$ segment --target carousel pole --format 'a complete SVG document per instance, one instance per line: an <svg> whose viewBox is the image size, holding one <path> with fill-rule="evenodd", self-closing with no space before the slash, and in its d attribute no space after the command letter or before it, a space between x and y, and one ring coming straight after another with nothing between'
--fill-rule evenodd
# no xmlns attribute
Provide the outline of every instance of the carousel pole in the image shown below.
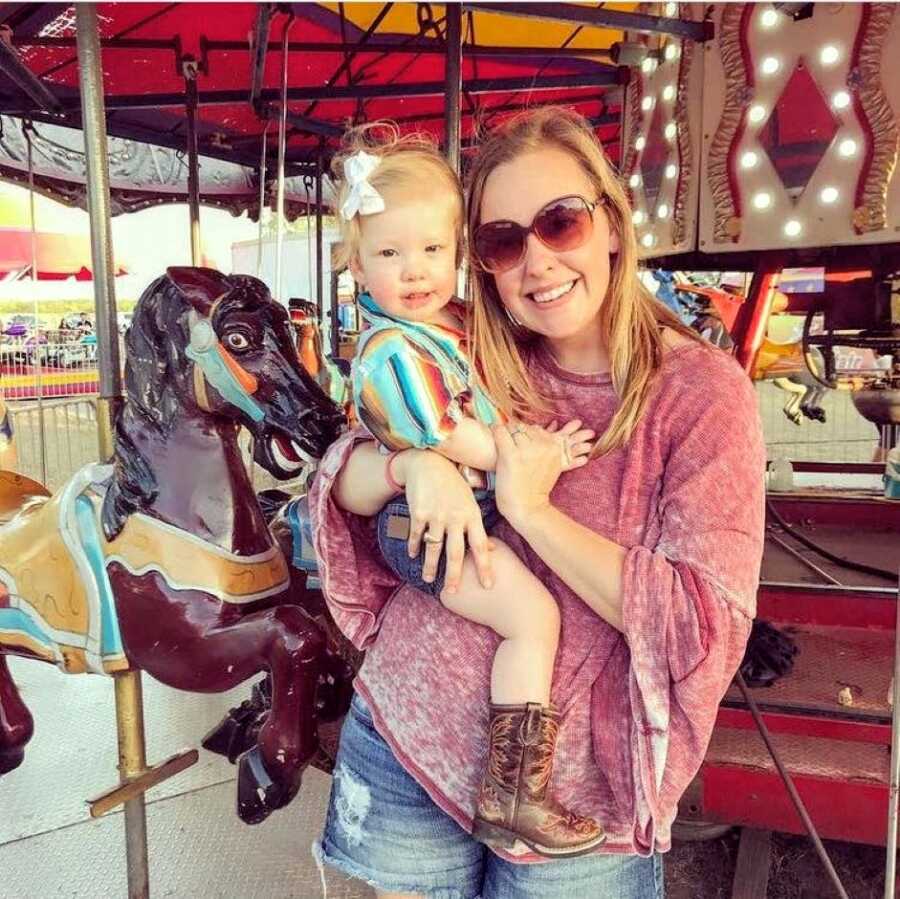
<svg viewBox="0 0 900 899"><path fill-rule="evenodd" d="M100 459L107 460L113 456L113 425L122 397L111 234L107 141L96 3L78 3L76 7L76 36L86 161L99 366L100 393L97 406ZM145 774L146 768L141 681L140 671L128 671L115 675L116 710L120 780L124 783ZM124 808L129 899L146 899L149 895L149 880L145 806L143 793L125 802Z"/></svg>
<svg viewBox="0 0 900 899"><path fill-rule="evenodd" d="M289 50L289 33L295 16L291 12L282 33L281 103L279 118L278 141L278 159L276 200L277 216L275 274L275 298L286 305L288 300L283 296L282 284L283 262L282 257L284 230L284 206L286 147L288 70Z"/></svg>
<svg viewBox="0 0 900 899"><path fill-rule="evenodd" d="M198 63L191 57L185 57L182 63L186 91L188 182L188 196L190 223L191 258L193 266L202 266L202 259L200 224L200 199L199 176L198 136L197 132L198 96L197 81Z"/></svg>
<svg viewBox="0 0 900 899"><path fill-rule="evenodd" d="M324 302L323 289L323 244L322 221L322 190L323 168L321 155L316 159L315 192L315 220L316 240L315 245L316 267L316 299L317 309L322 310ZM339 335L338 299L336 293L331 296L331 315L330 332L331 352L332 358L338 355Z"/></svg>
<svg viewBox="0 0 900 899"><path fill-rule="evenodd" d="M460 173L460 115L462 68L462 4L448 4L445 8L446 14L445 115L445 152L449 163L456 173Z"/></svg>
<svg viewBox="0 0 900 899"><path fill-rule="evenodd" d="M888 823L886 853L885 888L884 893L885 899L894 899L896 878L896 860L898 837L898 795L900 795L900 715L897 708L900 691L900 573L898 573L898 589L895 619L895 643L894 666L892 685L892 723Z"/></svg>

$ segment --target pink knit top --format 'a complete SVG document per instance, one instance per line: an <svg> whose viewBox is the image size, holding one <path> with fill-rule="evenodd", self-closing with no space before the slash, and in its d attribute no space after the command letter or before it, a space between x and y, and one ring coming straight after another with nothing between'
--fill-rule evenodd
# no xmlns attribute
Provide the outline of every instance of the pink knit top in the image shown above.
<svg viewBox="0 0 900 899"><path fill-rule="evenodd" d="M550 499L570 517L628 549L623 572L623 633L606 623L560 580L504 521L496 529L556 596L561 610L562 628L551 697L563 715L551 786L564 805L602 821L610 837L599 851L647 854L667 850L679 799L702 763L720 701L741 659L754 615L763 541L765 452L753 386L736 363L721 351L691 343L668 352L645 414L627 445L560 477ZM356 442L369 437L359 429L340 438L326 454L311 493L314 538L325 596L337 624L355 645L368 650L355 685L372 709L377 728L401 762L443 810L469 831L486 760L490 667L499 638L490 630L454 615L433 599L399 582L381 563L370 522L340 510L330 497L334 480ZM609 376L576 374L560 369L544 351L529 363L535 382L557 399L559 422L577 417L598 433L603 433L618 403Z"/></svg>

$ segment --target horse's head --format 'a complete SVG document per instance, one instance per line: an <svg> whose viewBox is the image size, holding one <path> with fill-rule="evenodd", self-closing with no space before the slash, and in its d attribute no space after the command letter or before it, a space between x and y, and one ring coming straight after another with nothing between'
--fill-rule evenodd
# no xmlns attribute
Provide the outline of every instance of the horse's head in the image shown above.
<svg viewBox="0 0 900 899"><path fill-rule="evenodd" d="M228 419L247 428L255 438L254 458L274 476L282 479L295 476L304 462L319 458L337 435L344 421L342 414L300 365L286 310L272 299L266 286L256 278L238 275L226 276L209 268L171 268L147 289L138 304L127 338L128 356L126 374L130 404L137 402L144 414L162 424L190 409L218 419Z"/></svg>

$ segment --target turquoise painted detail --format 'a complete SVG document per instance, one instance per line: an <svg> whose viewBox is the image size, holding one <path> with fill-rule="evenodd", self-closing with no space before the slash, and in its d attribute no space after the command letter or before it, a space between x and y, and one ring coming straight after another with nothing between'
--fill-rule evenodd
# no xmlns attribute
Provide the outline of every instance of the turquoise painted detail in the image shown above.
<svg viewBox="0 0 900 899"><path fill-rule="evenodd" d="M82 495L75 498L75 514L80 540L95 579L100 597L101 609L101 653L103 657L118 657L124 655L124 651L111 587L105 565L105 561L101 548L93 504L89 498Z"/></svg>
<svg viewBox="0 0 900 899"><path fill-rule="evenodd" d="M263 410L242 387L223 359L218 350L218 341L198 349L189 344L185 351L187 357L199 365L206 379L219 393L225 400L245 412L255 422L261 421L265 415Z"/></svg>
<svg viewBox="0 0 900 899"><path fill-rule="evenodd" d="M29 617L21 609L3 608L0 612L0 631L17 632L28 636L52 652L56 645L55 641Z"/></svg>
<svg viewBox="0 0 900 899"><path fill-rule="evenodd" d="M887 499L900 499L900 447L895 447L889 451L886 461L885 472L883 477L884 483L884 494Z"/></svg>

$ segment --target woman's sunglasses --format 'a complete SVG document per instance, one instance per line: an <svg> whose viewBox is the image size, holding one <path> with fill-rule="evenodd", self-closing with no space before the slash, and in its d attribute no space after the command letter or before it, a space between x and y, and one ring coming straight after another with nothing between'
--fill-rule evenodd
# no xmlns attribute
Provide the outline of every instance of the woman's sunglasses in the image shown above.
<svg viewBox="0 0 900 899"><path fill-rule="evenodd" d="M512 221L504 220L490 222L480 226L475 230L473 242L476 263L487 272L498 274L509 270L519 265L525 257L528 235L533 232L543 244L552 250L561 252L578 248L590 238L593 230L593 213L596 207L604 202L605 196L592 203L577 194L555 199L540 209L527 228Z"/></svg>

